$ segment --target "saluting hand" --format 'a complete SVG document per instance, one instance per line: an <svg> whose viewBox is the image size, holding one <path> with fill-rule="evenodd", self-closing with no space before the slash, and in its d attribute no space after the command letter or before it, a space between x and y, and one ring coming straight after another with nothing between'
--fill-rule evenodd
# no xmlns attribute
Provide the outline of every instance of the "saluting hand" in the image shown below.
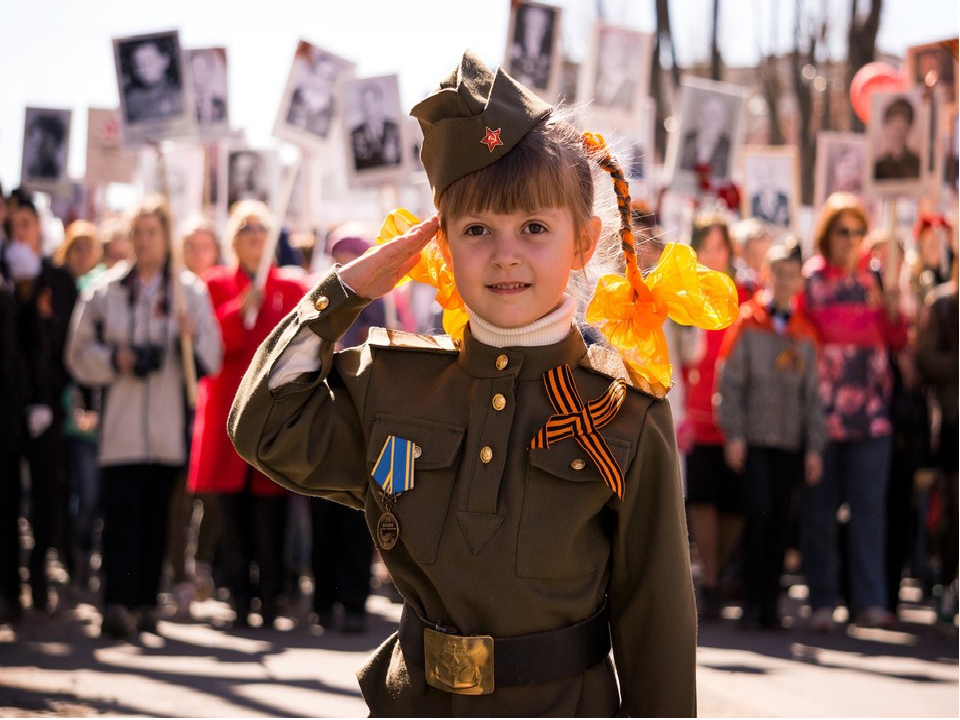
<svg viewBox="0 0 960 720"><path fill-rule="evenodd" d="M438 215L434 215L414 227L408 232L387 243L374 247L363 255L341 267L339 273L342 281L361 297L371 300L381 297L392 290L396 285L418 262L420 252L435 235L439 225Z"/></svg>

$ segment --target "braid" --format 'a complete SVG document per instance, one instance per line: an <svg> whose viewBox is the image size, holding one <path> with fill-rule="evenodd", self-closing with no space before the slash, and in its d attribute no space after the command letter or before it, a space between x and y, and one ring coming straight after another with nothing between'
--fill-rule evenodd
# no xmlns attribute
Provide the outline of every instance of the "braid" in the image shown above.
<svg viewBox="0 0 960 720"><path fill-rule="evenodd" d="M619 233L621 238L621 247L625 256L626 266L626 274L633 287L637 287L636 282L642 282L637 262L636 249L636 240L632 230L630 204L629 185L618 162L611 154L602 135L595 133L584 132L581 137L583 145L587 151L612 178L621 222Z"/></svg>

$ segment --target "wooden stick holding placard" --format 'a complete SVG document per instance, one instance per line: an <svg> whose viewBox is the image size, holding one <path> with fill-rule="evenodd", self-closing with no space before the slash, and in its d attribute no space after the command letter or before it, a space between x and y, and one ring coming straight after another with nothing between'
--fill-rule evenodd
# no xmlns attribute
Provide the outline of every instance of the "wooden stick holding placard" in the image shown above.
<svg viewBox="0 0 960 720"><path fill-rule="evenodd" d="M892 290L899 288L899 277L900 249L898 239L897 201L895 196L890 196L887 200L887 218L886 227L888 235L887 261L884 270L883 280L885 288Z"/></svg>
<svg viewBox="0 0 960 720"><path fill-rule="evenodd" d="M197 396L197 377L192 338L180 323L180 350L188 408L195 408ZM171 237L170 260L170 272L172 280L174 315L180 319L186 315L186 306L181 277L183 266L181 245ZM159 143L154 143L160 175L161 193L165 197L169 218L171 235L175 234L177 226L173 210L170 202L165 154Z"/></svg>
<svg viewBox="0 0 960 720"><path fill-rule="evenodd" d="M284 221L302 160L300 154L292 165L282 185L277 204L273 209L276 221L271 228L264 247L253 283L254 289L261 291L265 288L267 277L275 255L281 226ZM245 313L243 319L244 327L249 331L255 324L258 311L253 307Z"/></svg>

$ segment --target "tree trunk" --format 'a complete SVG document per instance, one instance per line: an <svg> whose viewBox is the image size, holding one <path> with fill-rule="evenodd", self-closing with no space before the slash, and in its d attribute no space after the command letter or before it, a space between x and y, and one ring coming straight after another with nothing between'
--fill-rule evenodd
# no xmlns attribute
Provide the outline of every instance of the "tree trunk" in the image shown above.
<svg viewBox="0 0 960 720"><path fill-rule="evenodd" d="M769 138L769 145L783 145L785 141L780 122L779 107L779 100L781 89L776 57L770 55L763 60L761 68L761 83L768 110L767 114Z"/></svg>
<svg viewBox="0 0 960 720"><path fill-rule="evenodd" d="M651 95L656 104L655 125L655 155L662 161L666 154L667 135L664 123L666 117L670 114L665 93L663 70L660 59L662 46L666 43L670 48L671 63L670 67L673 90L678 89L680 82L680 70L677 62L676 51L672 38L669 11L668 0L655 0L656 32L656 39L651 67L652 76L650 86Z"/></svg>
<svg viewBox="0 0 960 720"><path fill-rule="evenodd" d="M880 23L882 0L871 0L870 12L861 20L857 17L858 0L850 0L850 23L848 33L848 61L846 71L846 86L849 90L853 77L860 68L875 59L877 35ZM851 122L853 131L863 131L864 125L851 109ZM918 13L922 9L918 5Z"/></svg>
<svg viewBox="0 0 960 720"><path fill-rule="evenodd" d="M797 100L797 107L799 118L798 147L800 163L801 187L801 204L812 205L814 178L815 150L816 145L813 129L813 108L812 87L810 83L804 81L802 69L808 64L814 64L817 41L816 35L811 32L808 38L808 46L805 51L801 52L801 0L795 0L795 45L791 55L791 75L793 87Z"/></svg>
<svg viewBox="0 0 960 720"><path fill-rule="evenodd" d="M721 80L721 57L718 43L719 23L719 0L713 0L712 11L711 46L710 69L710 79L717 81Z"/></svg>

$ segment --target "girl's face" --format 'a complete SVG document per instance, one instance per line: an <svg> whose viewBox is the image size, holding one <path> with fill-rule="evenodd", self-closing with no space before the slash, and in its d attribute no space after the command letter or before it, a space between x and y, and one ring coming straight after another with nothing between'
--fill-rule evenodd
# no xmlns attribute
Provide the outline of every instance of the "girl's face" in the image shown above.
<svg viewBox="0 0 960 720"><path fill-rule="evenodd" d="M142 215L137 217L134 223L132 235L134 252L138 264L142 267L154 269L162 265L166 258L167 250L162 224L155 215Z"/></svg>
<svg viewBox="0 0 960 720"><path fill-rule="evenodd" d="M453 269L457 287L466 305L483 320L501 328L517 328L530 324L554 310L561 302L571 271L582 269L594 252L602 224L598 217L591 217L579 242L576 236L572 216L566 209L550 208L528 213L499 214L487 212L448 218L446 225L446 243L441 246Z"/></svg>
<svg viewBox="0 0 960 720"><path fill-rule="evenodd" d="M867 230L856 214L845 210L839 213L830 230L828 245L828 261L835 266L851 271L856 268L860 254L860 247Z"/></svg>

